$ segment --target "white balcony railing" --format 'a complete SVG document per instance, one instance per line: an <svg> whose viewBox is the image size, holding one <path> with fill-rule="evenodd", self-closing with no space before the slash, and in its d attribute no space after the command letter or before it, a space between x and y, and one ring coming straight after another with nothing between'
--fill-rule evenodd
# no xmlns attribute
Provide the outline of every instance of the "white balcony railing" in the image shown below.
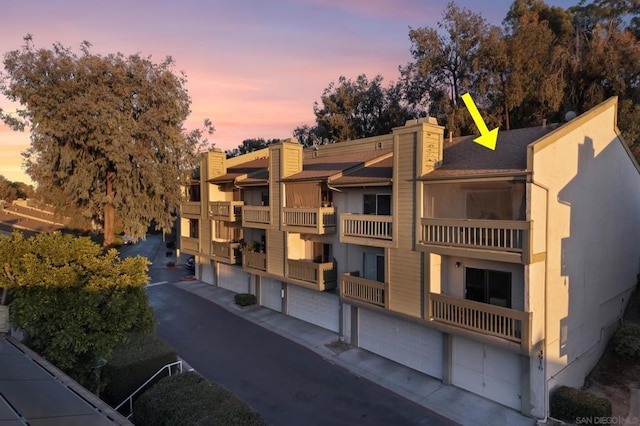
<svg viewBox="0 0 640 426"><path fill-rule="evenodd" d="M201 215L201 204L202 203L198 202L188 201L190 202L182 202L181 205L181 215L186 215L197 216Z"/></svg>
<svg viewBox="0 0 640 426"><path fill-rule="evenodd" d="M437 322L454 326L473 331L498 337L521 344L523 348L529 346L532 326L531 313L449 296L437 293L430 293L430 304L429 315L431 320Z"/></svg>
<svg viewBox="0 0 640 426"><path fill-rule="evenodd" d="M341 228L340 229L340 242L382 247L387 247L391 245L393 239L392 226L392 216L380 215L370 215L345 213L340 215Z"/></svg>
<svg viewBox="0 0 640 426"><path fill-rule="evenodd" d="M332 288L335 288L337 279L336 264L332 262L316 263L309 260L299 260L289 259L287 262L287 278L293 279L311 285L315 288L321 291Z"/></svg>
<svg viewBox="0 0 640 426"><path fill-rule="evenodd" d="M270 206L254 206L244 205L242 208L242 226L245 227L261 228L262 229L267 228L270 224Z"/></svg>
<svg viewBox="0 0 640 426"><path fill-rule="evenodd" d="M266 253L262 253L249 251L242 251L242 262L243 268L248 269L252 269L262 271L266 271L267 265Z"/></svg>
<svg viewBox="0 0 640 426"><path fill-rule="evenodd" d="M184 236L180 238L180 249L184 251L192 252L193 254L198 253L199 253L200 249L199 244L199 239L197 238L185 237Z"/></svg>
<svg viewBox="0 0 640 426"><path fill-rule="evenodd" d="M334 207L305 208L306 207L285 207L283 210L283 230L291 232L318 234L334 233L336 228L336 213Z"/></svg>
<svg viewBox="0 0 640 426"><path fill-rule="evenodd" d="M528 240L531 222L519 221L485 220L443 219L422 218L421 223L421 235L419 243L424 244L446 245L475 248L521 252L525 249Z"/></svg>
<svg viewBox="0 0 640 426"><path fill-rule="evenodd" d="M236 250L240 248L240 243L236 242L212 241L211 244L211 255L215 257L218 260L231 264L236 264L238 260L236 256Z"/></svg>
<svg viewBox="0 0 640 426"><path fill-rule="evenodd" d="M233 222L240 220L242 211L243 201L214 201L209 203L209 218L212 220L219 220Z"/></svg>
<svg viewBox="0 0 640 426"><path fill-rule="evenodd" d="M388 294L388 284L348 274L343 274L341 277L340 293L342 298L368 303L382 307L386 307L386 294Z"/></svg>

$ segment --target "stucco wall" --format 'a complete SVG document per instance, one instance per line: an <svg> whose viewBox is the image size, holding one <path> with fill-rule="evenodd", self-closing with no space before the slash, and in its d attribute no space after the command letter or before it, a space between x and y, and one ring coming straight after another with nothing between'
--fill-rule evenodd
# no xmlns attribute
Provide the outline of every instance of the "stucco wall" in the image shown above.
<svg viewBox="0 0 640 426"><path fill-rule="evenodd" d="M533 152L533 177L535 182L549 188L548 225L546 267L546 306L546 374L550 389L561 384L579 386L602 352L617 317L621 314L639 269L640 249L640 177L634 164L615 132L615 102L609 101L546 137ZM540 272L536 271L531 286L537 301L544 290Z"/></svg>

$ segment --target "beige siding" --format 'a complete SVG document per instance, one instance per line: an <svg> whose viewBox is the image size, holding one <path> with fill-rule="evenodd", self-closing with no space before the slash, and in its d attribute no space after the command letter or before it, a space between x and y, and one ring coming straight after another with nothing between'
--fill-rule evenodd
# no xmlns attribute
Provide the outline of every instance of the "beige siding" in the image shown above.
<svg viewBox="0 0 640 426"><path fill-rule="evenodd" d="M222 175L226 172L225 163L225 159L226 155L222 152L213 151L208 153L207 154L207 179Z"/></svg>
<svg viewBox="0 0 640 426"><path fill-rule="evenodd" d="M276 228L279 229L281 225L281 210L283 205L282 194L283 185L280 181L279 175L280 177L281 166L280 162L281 156L281 147L277 146L272 148L270 152L269 164L269 169L271 177L269 181L269 203L271 207L271 225Z"/></svg>
<svg viewBox="0 0 640 426"><path fill-rule="evenodd" d="M284 274L285 238L285 233L281 231L272 229L266 229L266 237L268 250L267 263L267 272L272 275L283 276Z"/></svg>
<svg viewBox="0 0 640 426"><path fill-rule="evenodd" d="M302 171L302 146L296 143L283 143L282 146L283 161L282 162L282 172L281 177L286 177Z"/></svg>
<svg viewBox="0 0 640 426"><path fill-rule="evenodd" d="M416 174L415 153L416 137L415 133L399 135L398 139L399 145L396 149L394 156L394 170L393 174L394 182L394 192L393 197L394 201L394 228L398 230L395 236L398 242L398 248L412 250L415 244L415 197L414 199L416 181L415 178Z"/></svg>
<svg viewBox="0 0 640 426"><path fill-rule="evenodd" d="M398 312L415 317L421 318L421 292L422 282L421 253L409 250L397 249L390 249L389 252L389 309Z"/></svg>

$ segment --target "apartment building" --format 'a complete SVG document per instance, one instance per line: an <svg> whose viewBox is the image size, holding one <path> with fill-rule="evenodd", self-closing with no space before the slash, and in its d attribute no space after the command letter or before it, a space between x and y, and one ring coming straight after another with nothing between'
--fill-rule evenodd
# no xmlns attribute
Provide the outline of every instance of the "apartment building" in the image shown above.
<svg viewBox="0 0 640 426"><path fill-rule="evenodd" d="M230 290L256 294L261 305L335 331L347 342L536 418L548 414L548 394L560 384L579 387L602 353L623 312L640 268L640 171L616 125L617 98L613 98L566 123L500 132L495 152L473 142L473 136L445 139L445 129L432 118L413 120L385 135L304 149L293 139L230 160L217 150L203 155L200 172L188 190L190 201L182 203L180 249L196 256L198 279Z"/></svg>

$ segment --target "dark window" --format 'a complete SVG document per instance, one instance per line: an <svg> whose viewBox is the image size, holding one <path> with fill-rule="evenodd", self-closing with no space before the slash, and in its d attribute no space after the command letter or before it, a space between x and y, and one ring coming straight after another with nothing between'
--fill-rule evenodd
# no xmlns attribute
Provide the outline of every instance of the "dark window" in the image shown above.
<svg viewBox="0 0 640 426"><path fill-rule="evenodd" d="M363 214L391 215L391 194L364 194Z"/></svg>
<svg viewBox="0 0 640 426"><path fill-rule="evenodd" d="M487 270L474 268L465 268L465 299L511 308L511 273L502 271Z"/></svg>
<svg viewBox="0 0 640 426"><path fill-rule="evenodd" d="M264 206L269 206L269 193L267 192L262 192L261 197L261 205Z"/></svg>
<svg viewBox="0 0 640 426"><path fill-rule="evenodd" d="M196 202L202 201L201 200L200 185L198 184L191 184L189 188L189 201Z"/></svg>
<svg viewBox="0 0 640 426"><path fill-rule="evenodd" d="M385 282L385 261L384 255L380 255L375 253L363 253L363 278L374 280L380 282Z"/></svg>
<svg viewBox="0 0 640 426"><path fill-rule="evenodd" d="M192 238L199 238L199 223L198 219L189 219L189 236Z"/></svg>

